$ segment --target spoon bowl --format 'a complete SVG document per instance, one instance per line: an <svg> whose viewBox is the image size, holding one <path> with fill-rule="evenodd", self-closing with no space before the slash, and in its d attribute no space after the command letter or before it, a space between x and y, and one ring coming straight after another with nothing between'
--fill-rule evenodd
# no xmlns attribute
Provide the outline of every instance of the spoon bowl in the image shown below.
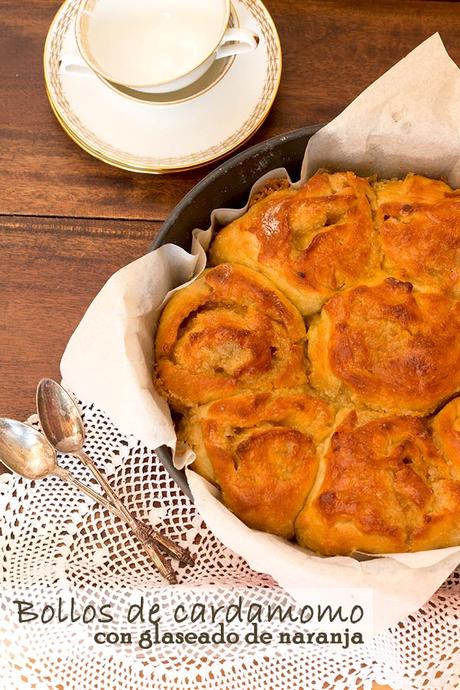
<svg viewBox="0 0 460 690"><path fill-rule="evenodd" d="M12 471L28 479L37 480L56 473L57 467L56 453L53 447L41 433L27 424L3 417L0 421L0 460Z"/></svg>
<svg viewBox="0 0 460 690"><path fill-rule="evenodd" d="M31 480L39 480L51 475L55 475L79 489L96 501L117 512L112 504L104 497L99 495L76 478L66 469L58 466L56 451L48 440L39 431L24 423L7 418L0 418L0 461L13 472ZM177 582L175 572L153 544L141 543L144 549L162 575L173 585Z"/></svg>
<svg viewBox="0 0 460 690"><path fill-rule="evenodd" d="M149 552L152 558L170 582L176 582L174 573L157 549L157 545L161 545L167 552L184 564L193 564L193 558L188 550L180 546L168 537L140 521L128 510L114 490L105 476L83 449L85 438L84 426L78 407L68 392L54 380L47 378L40 381L37 388L36 401L38 414L43 431L48 440L59 452L71 454L79 458L91 472L107 496L108 500L99 498L127 523Z"/></svg>
<svg viewBox="0 0 460 690"><path fill-rule="evenodd" d="M43 379L38 383L36 399L37 409L44 434L50 442L59 452L72 454L79 452L83 445L85 438L84 426L78 408L69 394L62 386L52 379Z"/></svg>

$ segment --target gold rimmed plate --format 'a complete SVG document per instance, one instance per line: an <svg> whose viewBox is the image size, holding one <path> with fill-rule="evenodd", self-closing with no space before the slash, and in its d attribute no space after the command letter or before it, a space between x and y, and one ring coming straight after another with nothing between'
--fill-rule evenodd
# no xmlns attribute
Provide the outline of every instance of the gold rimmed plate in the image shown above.
<svg viewBox="0 0 460 690"><path fill-rule="evenodd" d="M49 30L44 53L44 70L48 97L57 118L69 136L88 153L109 164L132 171L148 173L165 173L197 167L222 157L245 142L258 128L267 116L277 93L281 74L281 50L277 32L269 13L259 0L234 0L232 17L234 22L257 33L261 39L256 50L213 66L202 82L186 93L176 94L165 102L146 100L136 94L122 93L93 74L68 73L60 68L62 54L76 50L74 30L76 13L81 0L67 0L59 10Z"/></svg>

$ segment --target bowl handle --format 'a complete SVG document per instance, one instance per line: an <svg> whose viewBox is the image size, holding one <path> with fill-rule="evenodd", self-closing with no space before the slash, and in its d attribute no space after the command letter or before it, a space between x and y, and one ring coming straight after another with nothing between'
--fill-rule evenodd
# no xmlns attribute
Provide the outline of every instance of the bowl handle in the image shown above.
<svg viewBox="0 0 460 690"><path fill-rule="evenodd" d="M216 52L216 59L227 57L239 54L251 52L257 48L260 40L259 36L253 32L242 28L228 28L225 32L221 43Z"/></svg>
<svg viewBox="0 0 460 690"><path fill-rule="evenodd" d="M63 54L60 59L60 70L70 74L83 75L88 75L93 73L87 64L83 59L78 52L72 51L68 51Z"/></svg>

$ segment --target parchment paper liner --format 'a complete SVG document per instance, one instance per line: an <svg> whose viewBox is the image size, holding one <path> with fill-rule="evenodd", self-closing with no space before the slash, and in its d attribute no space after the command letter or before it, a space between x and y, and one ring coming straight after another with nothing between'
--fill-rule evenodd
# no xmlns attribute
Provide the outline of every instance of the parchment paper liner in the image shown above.
<svg viewBox="0 0 460 690"><path fill-rule="evenodd" d="M216 223L223 225L246 212L247 205L241 209L217 209L212 212L210 229L193 231L192 254L174 245L166 245L127 266L112 276L93 302L69 342L61 363L62 379L81 400L90 401L107 413L125 434L132 434L152 449L165 444L175 451L176 438L168 407L155 390L152 383L153 337L158 316L164 303L176 289L197 277L205 267L207 249ZM272 178L285 178L296 188L320 167L341 170L351 169L361 174L377 174L381 177L402 176L409 171L447 179L452 186L460 186L460 71L447 54L439 35L434 34L361 94L334 120L312 137L308 144L299 181L293 184L284 168L275 170L263 176L252 188L248 201ZM365 587L373 590L375 633L380 632L423 605L460 561L460 547L385 556L363 561L349 557L321 557L275 536L249 529L221 503L216 489L193 471L185 469L197 508L209 527L225 545L246 559L254 570L268 573L297 599L310 587ZM185 465L192 459L190 454L176 460L178 466Z"/></svg>

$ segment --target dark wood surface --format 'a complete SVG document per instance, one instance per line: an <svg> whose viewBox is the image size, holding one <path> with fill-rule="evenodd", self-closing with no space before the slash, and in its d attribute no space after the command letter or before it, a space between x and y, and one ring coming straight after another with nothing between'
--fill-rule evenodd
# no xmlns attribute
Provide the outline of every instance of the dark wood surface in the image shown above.
<svg viewBox="0 0 460 690"><path fill-rule="evenodd" d="M0 0L0 364L1 368L0 413L23 418L33 410L33 391L37 380L44 375L58 375L58 362L67 339L105 279L117 268L143 254L159 226L174 205L212 166L188 172L157 176L131 174L103 164L78 148L66 135L53 116L45 94L42 72L42 52L48 26L60 4L54 0ZM344 108L359 92L424 39L438 29L452 57L460 64L460 4L455 2L374 0L265 0L278 26L284 55L284 66L280 90L270 116L250 143L305 125L330 120Z"/></svg>
<svg viewBox="0 0 460 690"><path fill-rule="evenodd" d="M59 377L59 360L67 340L88 305L108 277L120 267L143 254L172 206L213 166L194 171L164 176L141 176L114 169L90 157L69 140L56 121L47 103L42 76L42 49L50 21L60 4L55 0L0 0L0 414L23 418L33 412L35 383L43 376ZM424 39L438 30L455 62L460 63L460 3L429 0L321 0L265 0L279 29L284 56L284 68L280 91L269 118L250 143L305 125L326 122L338 114L358 93Z"/></svg>
<svg viewBox="0 0 460 690"><path fill-rule="evenodd" d="M159 227L158 222L78 219L48 217L2 216L0 221L0 416L26 418L34 409L34 399L36 384L41 377L49 376L59 379L59 361L67 341L89 303L112 273L143 253Z"/></svg>
<svg viewBox="0 0 460 690"><path fill-rule="evenodd" d="M162 177L139 176L108 167L77 148L57 124L47 102L42 77L42 49L48 26L59 4L54 0L0 0L0 85L1 95L0 118L0 164L1 214L85 217L163 219L172 207L210 168ZM284 69L279 95L268 119L253 141L305 125L328 121L370 83L424 39L436 31L440 32L453 58L460 63L460 5L455 2L363 0L267 0L266 4L278 25L284 56Z"/></svg>

